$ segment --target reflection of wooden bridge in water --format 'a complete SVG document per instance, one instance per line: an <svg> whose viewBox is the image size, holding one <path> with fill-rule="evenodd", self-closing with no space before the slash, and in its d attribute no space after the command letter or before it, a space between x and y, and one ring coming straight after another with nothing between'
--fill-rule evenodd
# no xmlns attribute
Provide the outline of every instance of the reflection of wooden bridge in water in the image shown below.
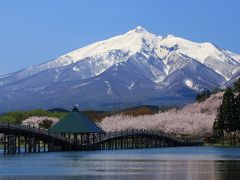
<svg viewBox="0 0 240 180"><path fill-rule="evenodd" d="M36 128L28 126L22 125L18 125L0 122L0 126L1 142L0 142L3 146L3 152L7 154L11 154L24 152L29 153L50 151L59 151L82 150L96 150L119 149L149 148L167 147L180 146L198 146L203 145L203 141L194 141L179 139L161 132L157 132L142 130L135 130L115 132L96 134L97 133L87 134L81 134L76 136L70 135L69 137L63 136L59 134L52 133L44 129Z"/></svg>

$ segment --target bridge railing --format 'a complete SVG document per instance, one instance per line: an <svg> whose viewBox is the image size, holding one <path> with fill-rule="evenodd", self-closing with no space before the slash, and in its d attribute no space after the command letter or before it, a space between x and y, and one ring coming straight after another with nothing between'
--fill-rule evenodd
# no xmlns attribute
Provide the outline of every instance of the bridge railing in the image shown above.
<svg viewBox="0 0 240 180"><path fill-rule="evenodd" d="M66 141L70 142L69 139L66 138L58 134L51 133L47 130L42 128L37 128L33 126L27 125L13 124L5 122L0 122L0 129L10 130L17 131L21 131L31 133L39 134L54 138L59 140Z"/></svg>
<svg viewBox="0 0 240 180"><path fill-rule="evenodd" d="M179 138L175 137L172 135L165 133L161 131L151 131L144 129L140 130L128 129L130 130L120 131L108 132L103 136L100 138L95 138L95 142L103 141L108 139L125 136L142 135L153 135L171 139L173 141L181 143L188 142L195 142L195 143L199 142L199 143L203 141L199 140L192 140L184 138ZM47 130L42 128L31 127L30 125L24 125L12 124L5 122L0 122L0 129L5 129L16 131L22 131L30 133L40 134L43 135L59 140L71 143L75 143L74 142L73 140L70 140L59 134L51 133Z"/></svg>
<svg viewBox="0 0 240 180"><path fill-rule="evenodd" d="M137 130L132 129L128 130L122 131L107 132L105 136L104 136L102 140L104 140L118 137L125 136L140 135L138 134L147 135L153 135L160 136L166 138L168 138L172 140L180 143L189 142L198 143L202 143L202 140L194 140L186 138L178 138L172 135L165 133L161 131L151 131L143 129L141 130Z"/></svg>

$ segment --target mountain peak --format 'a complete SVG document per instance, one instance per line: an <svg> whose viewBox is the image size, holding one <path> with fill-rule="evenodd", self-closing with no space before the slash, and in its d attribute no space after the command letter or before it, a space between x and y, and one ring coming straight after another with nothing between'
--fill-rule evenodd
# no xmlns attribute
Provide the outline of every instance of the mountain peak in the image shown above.
<svg viewBox="0 0 240 180"><path fill-rule="evenodd" d="M82 104L84 108L113 108L131 104L146 103L161 105L171 103L183 104L195 98L196 93L206 89L222 88L226 85L231 85L236 79L240 77L240 55L224 50L218 48L209 43L197 43L178 37L169 35L165 37L158 36L147 31L141 25L123 34L101 41L100 41L70 52L44 64L33 66L17 72L4 76L0 76L0 111L5 112L11 110L22 110L32 108L41 108L50 109L57 106L63 108L71 108L73 104Z"/></svg>
<svg viewBox="0 0 240 180"><path fill-rule="evenodd" d="M137 27L129 31L128 34L131 33L139 33L139 34L143 33L143 34L145 33L149 33L145 28L141 26L137 26Z"/></svg>
<svg viewBox="0 0 240 180"><path fill-rule="evenodd" d="M138 33L147 32L147 31L144 27L140 26L138 26L133 30Z"/></svg>

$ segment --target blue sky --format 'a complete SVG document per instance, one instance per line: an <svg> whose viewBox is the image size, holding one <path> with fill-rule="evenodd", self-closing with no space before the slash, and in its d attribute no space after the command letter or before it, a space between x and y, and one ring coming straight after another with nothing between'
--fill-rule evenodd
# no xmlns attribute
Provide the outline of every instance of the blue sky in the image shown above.
<svg viewBox="0 0 240 180"><path fill-rule="evenodd" d="M169 1L157 0L90 0L83 1L77 0L8 0L6 1L0 1L0 49L1 53L0 62L0 74L4 74L18 70L30 66L42 63L53 59L58 56L91 43L124 33L140 25L144 27L151 32L160 35L172 34L178 36L198 42L209 41L234 52L240 53L240 49L239 45L240 41L240 15L239 11L240 7L240 0L203 0L199 1L189 0L173 0Z"/></svg>

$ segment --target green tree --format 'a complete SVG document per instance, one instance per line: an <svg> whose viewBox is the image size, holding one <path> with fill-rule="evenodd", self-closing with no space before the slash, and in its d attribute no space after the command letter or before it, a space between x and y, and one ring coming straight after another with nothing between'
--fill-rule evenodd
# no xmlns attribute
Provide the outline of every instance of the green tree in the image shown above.
<svg viewBox="0 0 240 180"><path fill-rule="evenodd" d="M229 135L231 144L236 143L235 140L235 136L237 128L236 125L237 121L236 116L236 112L235 99L234 94L231 88L227 88L223 96L222 107L222 112L221 112L223 120L224 128L224 129L228 134ZM234 137L232 137L232 132L234 133Z"/></svg>
<svg viewBox="0 0 240 180"><path fill-rule="evenodd" d="M209 90L204 91L202 93L198 94L197 93L196 100L197 102L201 102L206 100L206 99L210 97L211 93Z"/></svg>
<svg viewBox="0 0 240 180"><path fill-rule="evenodd" d="M222 113L223 115L222 110L222 104L217 110L217 115L213 125L213 137L215 142L219 141L224 144L224 123Z"/></svg>
<svg viewBox="0 0 240 180"><path fill-rule="evenodd" d="M235 99L235 105L236 111L235 110L236 115L235 113L236 123L236 127L239 132L240 130L240 77L237 81L237 82L234 83L234 87Z"/></svg>
<svg viewBox="0 0 240 180"><path fill-rule="evenodd" d="M215 121L213 125L213 135L214 139L218 139L223 136L226 140L225 134L227 133L230 138L230 143L236 145L236 141L237 139L236 135L236 131L240 131L240 77L234 84L233 88L227 88L224 93L223 98L222 105L219 107Z"/></svg>

